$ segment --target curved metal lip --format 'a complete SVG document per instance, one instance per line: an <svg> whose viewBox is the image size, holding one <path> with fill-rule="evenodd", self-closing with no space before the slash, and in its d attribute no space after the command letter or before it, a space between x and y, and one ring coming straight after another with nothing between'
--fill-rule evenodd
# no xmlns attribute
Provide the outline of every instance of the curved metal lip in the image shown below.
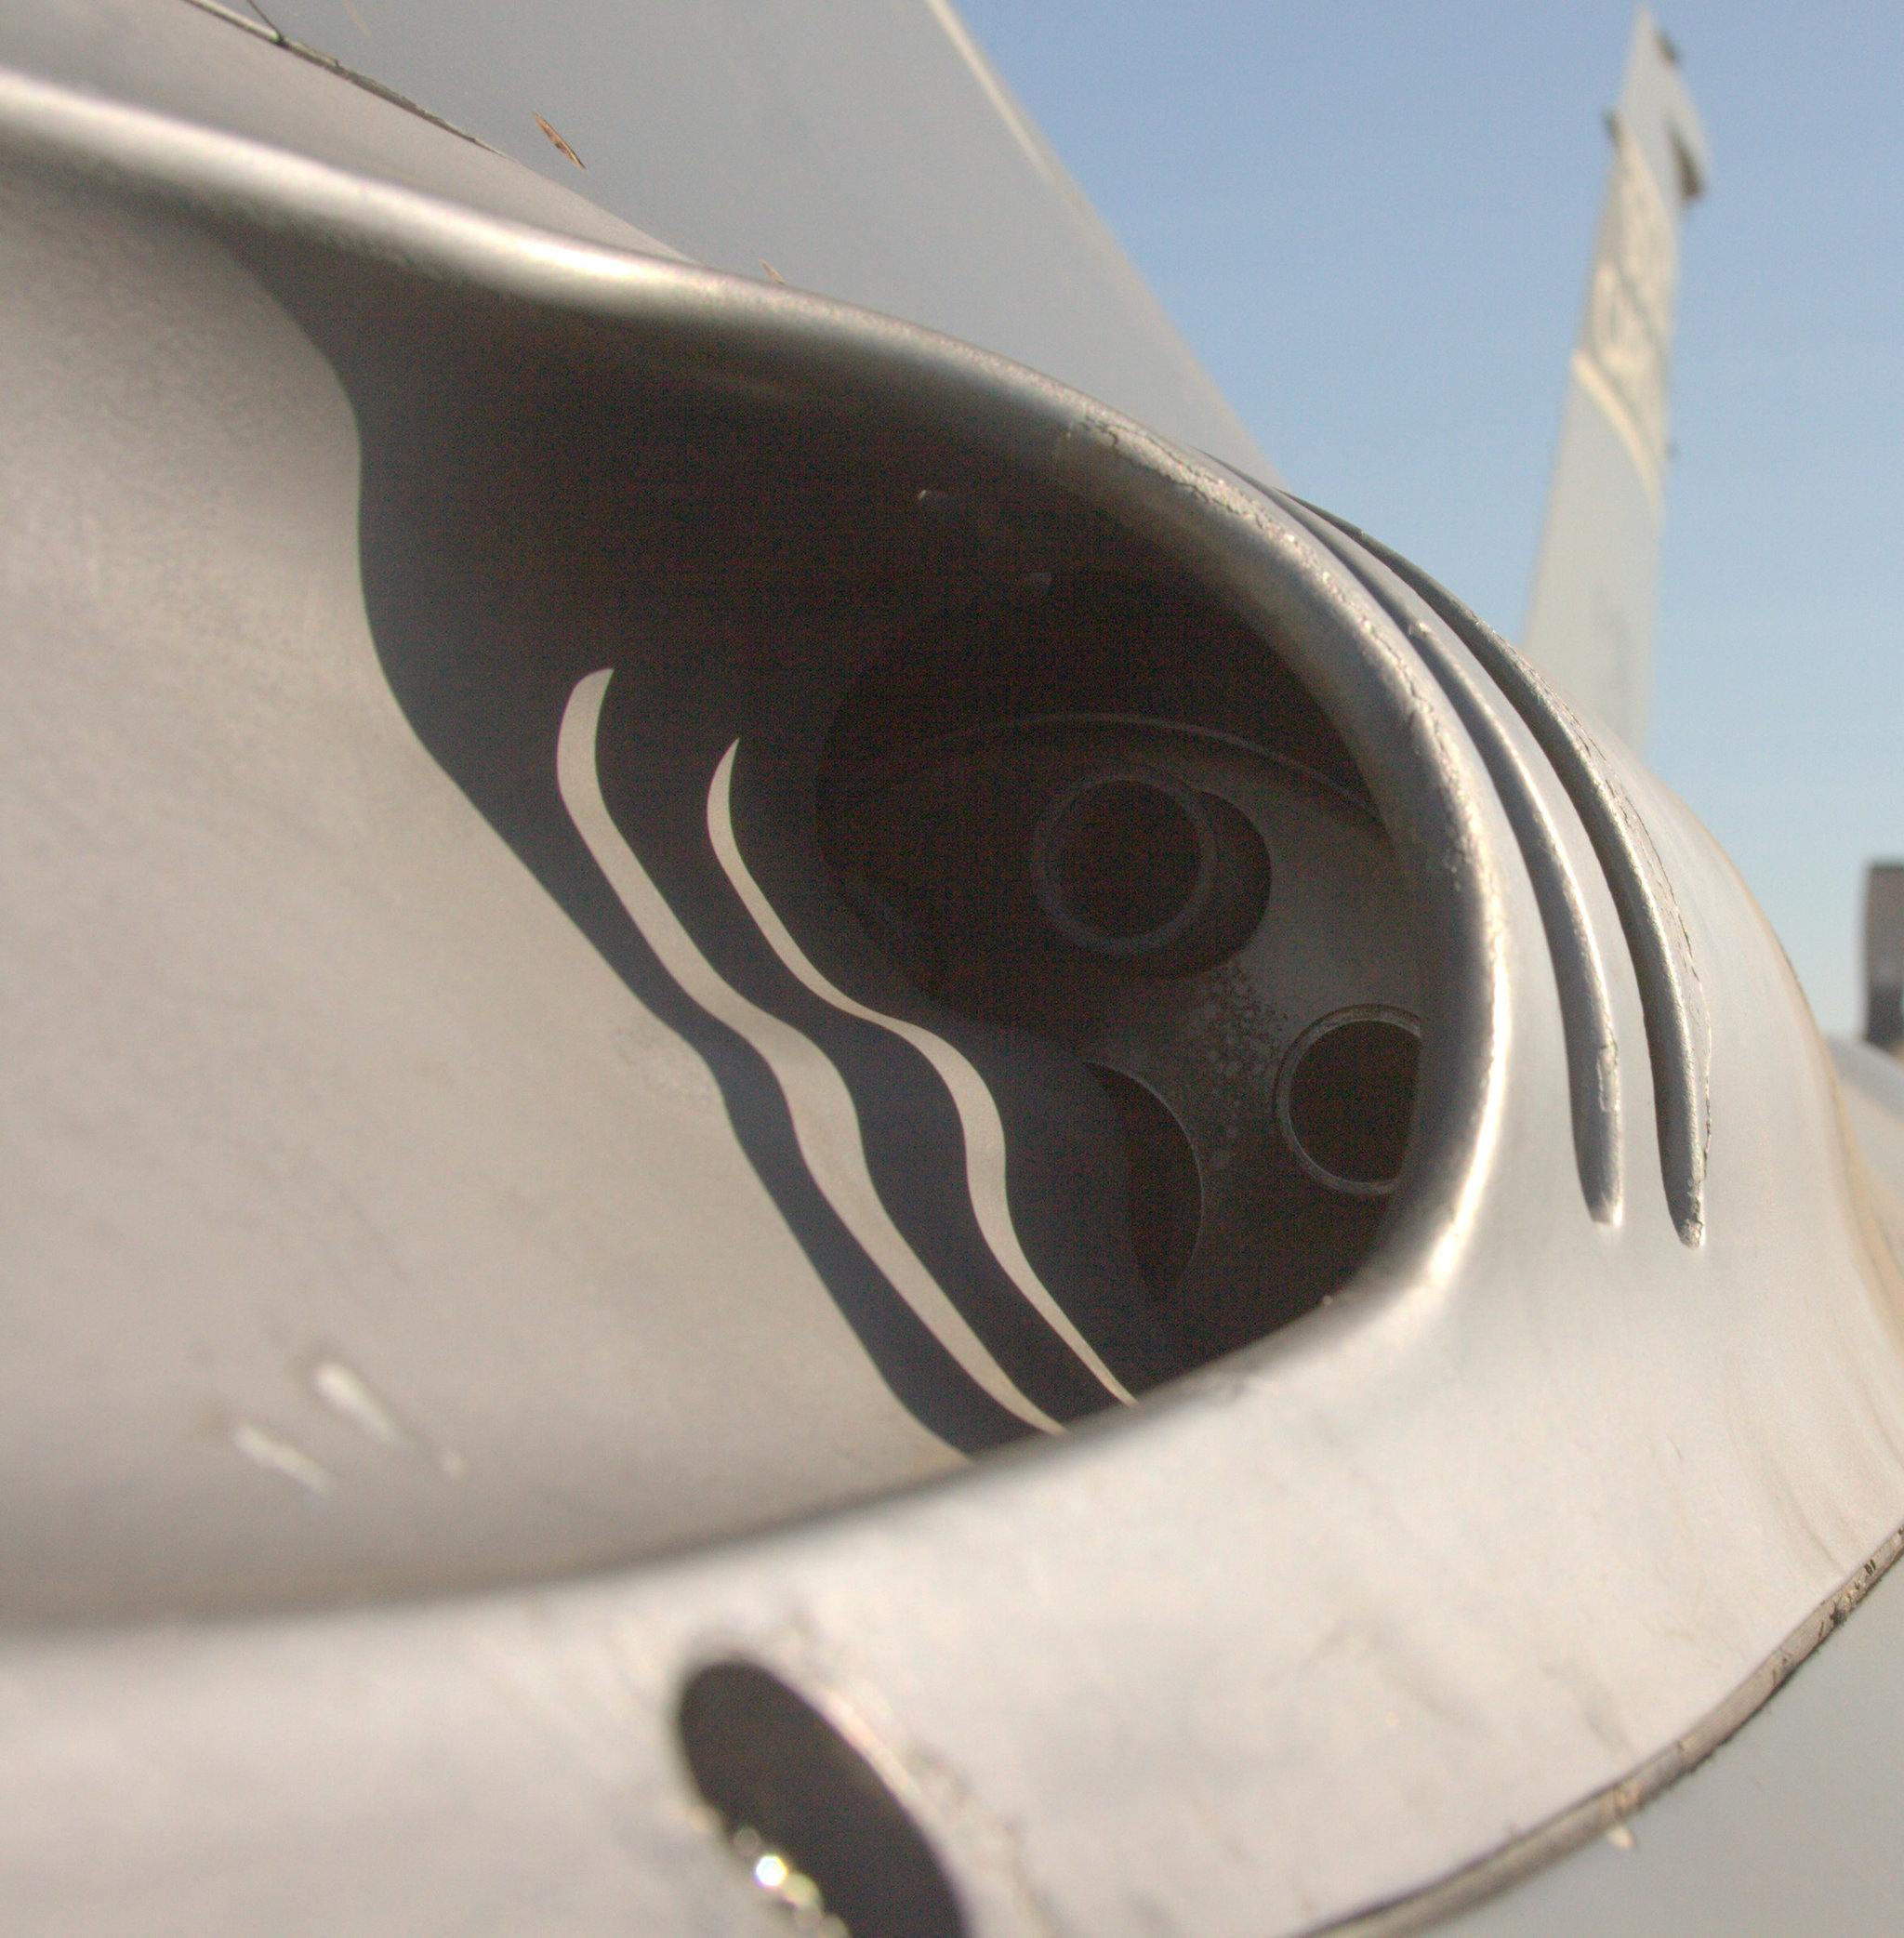
<svg viewBox="0 0 1904 1938"><path fill-rule="evenodd" d="M1381 606L1296 520L1208 461L1054 379L926 328L775 284L562 238L252 141L0 70L0 149L212 218L285 231L427 278L488 292L615 328L683 375L774 379L891 405L1037 473L1157 545L1275 647L1343 736L1411 883L1424 958L1424 1057L1409 1147L1383 1245L1362 1285L1402 1291L1426 1278L1444 1282L1471 1218L1476 1157L1505 1089L1501 1017L1509 970L1497 903L1501 843L1488 817L1494 790L1438 684Z"/></svg>

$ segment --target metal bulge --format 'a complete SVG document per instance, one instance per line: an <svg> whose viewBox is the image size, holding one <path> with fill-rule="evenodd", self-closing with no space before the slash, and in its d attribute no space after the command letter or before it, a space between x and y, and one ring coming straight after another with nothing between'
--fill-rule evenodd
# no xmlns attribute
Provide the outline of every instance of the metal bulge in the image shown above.
<svg viewBox="0 0 1904 1938"><path fill-rule="evenodd" d="M1398 869L1387 837L1366 804L1299 763L1238 740L1168 721L1063 715L1007 720L918 742L850 778L824 814L823 842L844 896L908 982L952 1012L1042 1036L1083 1061L1101 1084L1125 1133L1130 1246L1148 1295L1192 1360L1213 1358L1300 1315L1344 1282L1369 1252L1407 1148L1419 1033L1417 968Z"/></svg>

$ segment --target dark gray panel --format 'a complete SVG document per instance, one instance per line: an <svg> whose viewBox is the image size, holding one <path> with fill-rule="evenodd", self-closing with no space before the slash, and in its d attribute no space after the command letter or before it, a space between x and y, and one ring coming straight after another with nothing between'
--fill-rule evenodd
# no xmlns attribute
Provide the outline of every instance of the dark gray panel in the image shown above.
<svg viewBox="0 0 1904 1938"><path fill-rule="evenodd" d="M1904 1041L1904 1008L1900 1008L1900 988L1904 988L1904 863L1872 864L1868 876L1865 913L1865 943L1867 1005L1866 1040L1878 1048L1895 1052Z"/></svg>

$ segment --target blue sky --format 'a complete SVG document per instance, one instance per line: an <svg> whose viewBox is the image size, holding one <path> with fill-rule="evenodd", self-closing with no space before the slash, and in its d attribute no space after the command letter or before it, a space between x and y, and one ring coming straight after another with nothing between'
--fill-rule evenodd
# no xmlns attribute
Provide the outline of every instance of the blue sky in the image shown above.
<svg viewBox="0 0 1904 1938"><path fill-rule="evenodd" d="M1601 115L1618 91L1632 17L1623 0L1490 0L1460 7L1417 0L1340 0L1328 7L1196 0L1142 7L1101 0L963 0L962 12L1289 482L1411 554L1512 636L1518 636L1607 153ZM1661 0L1712 141L1713 186L1686 232L1651 759L1726 847L1777 928L1826 1029L1862 1023L1857 924L1866 860L1904 856L1904 6Z"/></svg>

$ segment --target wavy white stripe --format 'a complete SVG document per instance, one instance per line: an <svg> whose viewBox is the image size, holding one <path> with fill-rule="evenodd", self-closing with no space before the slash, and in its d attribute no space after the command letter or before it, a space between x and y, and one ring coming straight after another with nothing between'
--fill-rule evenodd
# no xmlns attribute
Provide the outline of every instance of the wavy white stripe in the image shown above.
<svg viewBox="0 0 1904 1938"><path fill-rule="evenodd" d="M1061 1431L1060 1425L1022 1393L965 1321L887 1214L868 1172L855 1105L842 1077L815 1044L730 987L701 953L610 817L601 791L596 755L600 714L613 669L602 669L578 682L564 711L558 748L558 784L568 813L636 927L670 975L696 1003L748 1043L768 1063L786 1099L799 1148L817 1187L870 1259L923 1324L972 1379L1015 1417L1046 1432Z"/></svg>
<svg viewBox="0 0 1904 1938"><path fill-rule="evenodd" d="M734 888L782 963L811 991L838 1010L882 1028L912 1047L931 1064L950 1095L961 1125L966 1158L968 1190L982 1233L997 1262L1025 1299L1113 1397L1131 1404L1134 1398L1102 1360L1040 1280L1025 1253L1012 1219L1006 1183L1006 1139L994 1097L981 1074L953 1045L919 1024L871 1009L838 988L807 957L747 868L734 833L731 806L732 774L738 741L722 756L710 786L707 818L715 850Z"/></svg>

